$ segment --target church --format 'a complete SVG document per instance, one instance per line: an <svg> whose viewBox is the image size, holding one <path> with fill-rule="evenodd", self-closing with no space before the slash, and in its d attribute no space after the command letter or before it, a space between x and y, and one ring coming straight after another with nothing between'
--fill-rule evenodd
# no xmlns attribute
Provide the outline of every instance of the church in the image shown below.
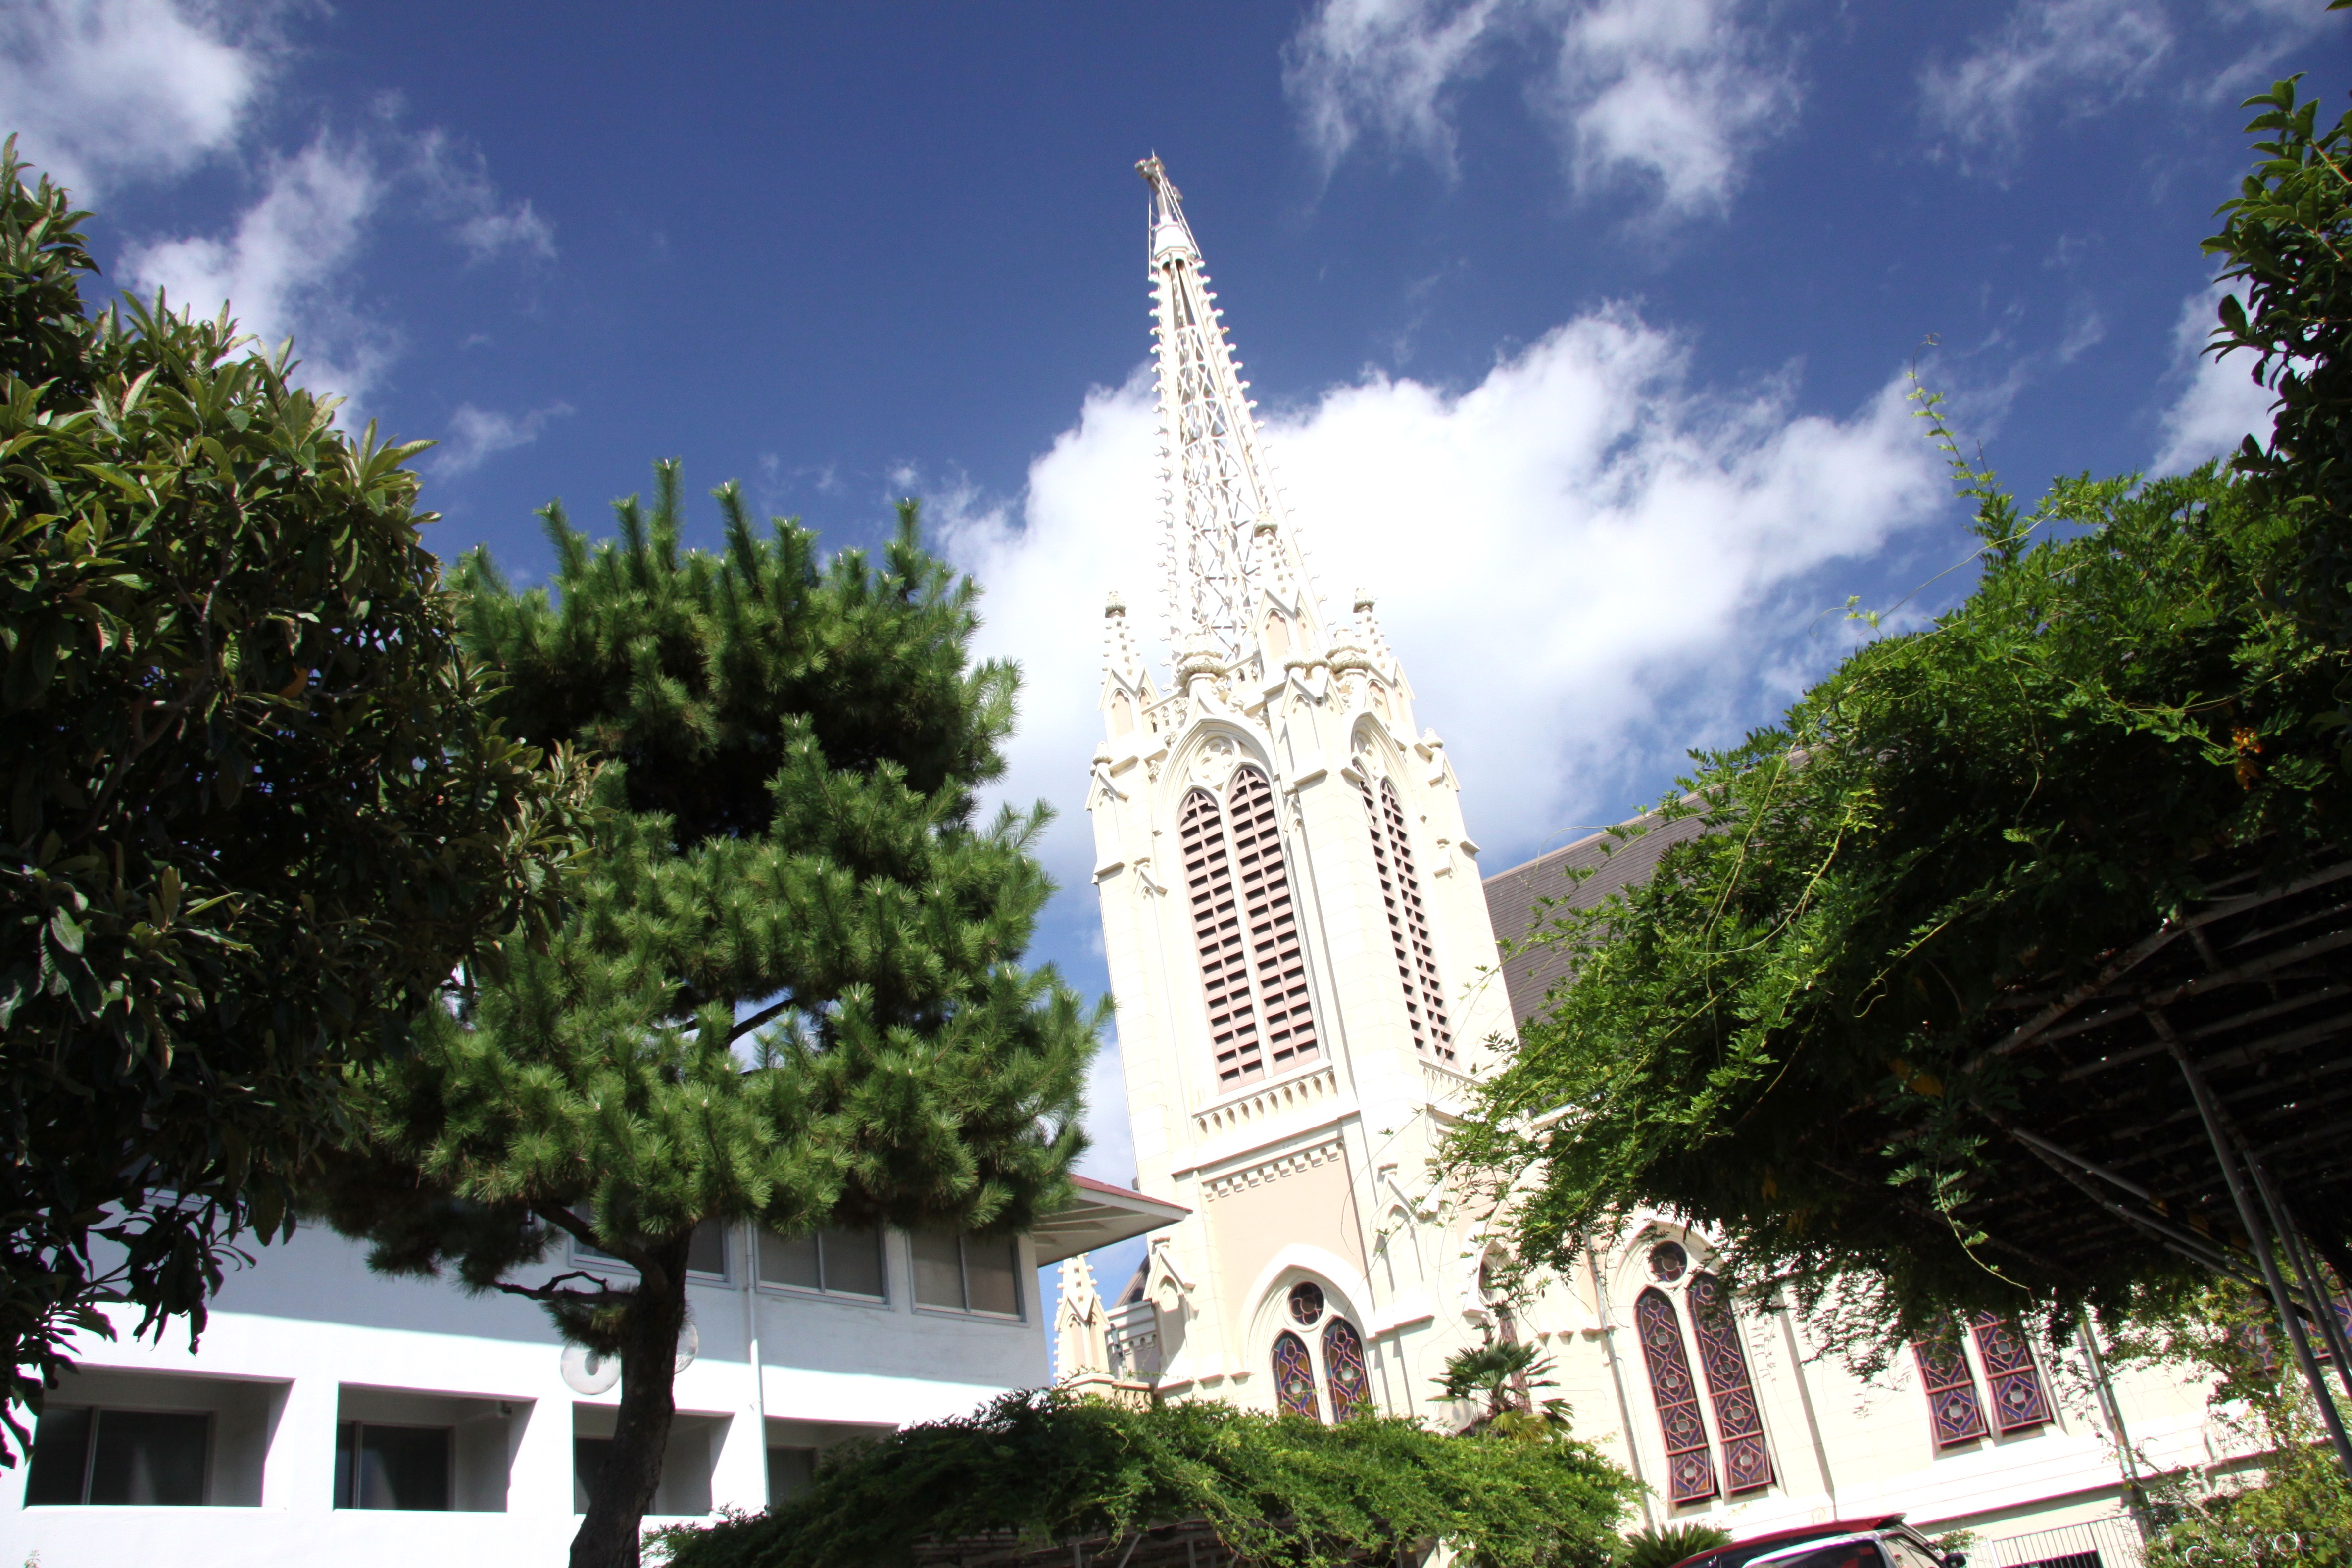
<svg viewBox="0 0 2352 1568"><path fill-rule="evenodd" d="M1644 1483L1641 1523L1698 1521L1745 1531L1902 1512L1924 1530L1974 1531L1981 1565L2137 1563L2140 1536L2125 1505L2129 1484L2151 1472L2244 1458L2207 1416L2203 1386L2158 1373L2109 1368L2091 1336L2055 1354L2014 1322L1982 1321L1956 1348L1920 1349L1867 1384L1822 1351L1793 1308L1725 1319L1706 1237L1646 1214L1528 1294L1504 1300L1493 1288L1499 1249L1431 1174L1431 1160L1478 1072L1541 1005L1555 954L1500 962L1497 944L1528 935L1539 898L1597 898L1641 869L1664 836L1611 857L1605 834L1488 877L1465 823L1463 784L1362 591L1342 616L1317 591L1177 189L1158 158L1145 160L1164 516L1164 672L1116 593L1104 607L1103 730L1086 804L1141 1192L1187 1214L1160 1234L1118 1301L1104 1300L1081 1259L1066 1268L1058 1326L1064 1382L1138 1397L1209 1398L1329 1422L1370 1410L1458 1428L1474 1412L1433 1397L1448 1356L1495 1339L1536 1342L1576 1431Z"/></svg>

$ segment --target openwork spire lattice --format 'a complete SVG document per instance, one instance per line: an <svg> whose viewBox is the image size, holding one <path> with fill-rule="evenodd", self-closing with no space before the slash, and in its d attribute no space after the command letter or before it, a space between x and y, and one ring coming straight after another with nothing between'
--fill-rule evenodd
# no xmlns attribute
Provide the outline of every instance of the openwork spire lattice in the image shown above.
<svg viewBox="0 0 2352 1568"><path fill-rule="evenodd" d="M1302 564L1287 553L1296 550L1249 401L1176 188L1156 155L1136 165L1150 190L1150 263L1154 283L1166 546L1164 561L1171 647L1179 656L1201 648L1232 663L1255 646L1251 619L1258 592L1269 580L1306 580Z"/></svg>

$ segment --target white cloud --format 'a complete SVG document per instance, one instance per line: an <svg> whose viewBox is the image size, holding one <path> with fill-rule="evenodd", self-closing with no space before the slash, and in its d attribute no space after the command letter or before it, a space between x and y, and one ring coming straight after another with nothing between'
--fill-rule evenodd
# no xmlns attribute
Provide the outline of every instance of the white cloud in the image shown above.
<svg viewBox="0 0 2352 1568"><path fill-rule="evenodd" d="M268 53L255 38L237 38L220 13L209 7L162 0L17 0L0 11L0 124L21 132L20 153L70 186L86 205L111 180L176 175L231 146L269 73Z"/></svg>
<svg viewBox="0 0 2352 1568"><path fill-rule="evenodd" d="M1998 29L1979 38L1968 55L1955 65L1933 64L1920 77L1924 112L1930 125L1966 151L1983 153L1997 169L2022 148L2029 117L2047 101L2063 98L2070 115L2101 111L2142 88L2171 47L2173 32L2163 8L2152 0L2021 0Z"/></svg>
<svg viewBox="0 0 2352 1568"><path fill-rule="evenodd" d="M2184 384L2160 420L2162 444L2151 465L2152 473L2181 473L2205 461L2234 451L2249 433L2264 439L2272 426L2273 393L2252 380L2253 356L2244 350L2221 358L2201 353L2216 322L2216 304L2228 289L2218 284L2188 297L2176 324L2174 376Z"/></svg>
<svg viewBox="0 0 2352 1568"><path fill-rule="evenodd" d="M459 147L446 133L435 128L417 136L413 171L423 185L426 212L449 225L452 233L477 263L511 253L551 260L555 254L552 229L528 200L508 204L488 174L487 161L477 152Z"/></svg>
<svg viewBox="0 0 2352 1568"><path fill-rule="evenodd" d="M1500 0L1475 0L1452 5L1443 0L1328 0L1284 48L1285 85L1300 110L1307 136L1328 174L1361 139L1388 141L1423 155L1450 175L1454 166L1455 132L1445 100L1459 84L1483 68L1486 47L1502 9Z"/></svg>
<svg viewBox="0 0 2352 1568"><path fill-rule="evenodd" d="M1448 739L1472 826L1500 867L1563 824L1623 805L1631 774L1755 721L1757 675L1839 591L1809 589L1802 580L1835 559L1864 556L1940 509L1944 476L1906 408L1901 380L1843 421L1793 413L1788 385L1730 397L1690 387L1685 345L1623 308L1608 308L1561 325L1461 395L1380 374L1332 390L1269 430L1328 601L1362 584L1380 595L1383 626L1416 689L1419 718ZM1101 722L1097 714L1103 594L1120 588L1142 626L1156 626L1159 522L1152 479L1157 437L1147 371L1122 388L1090 394L1076 424L1034 464L1018 506L977 510L967 494L934 501L941 546L985 587L982 650L1022 662L1025 690L1004 795L1052 800L1062 814L1045 855L1063 885L1083 890L1091 862L1082 795Z"/></svg>
<svg viewBox="0 0 2352 1568"><path fill-rule="evenodd" d="M1327 0L1285 48L1286 84L1327 174L1360 143L1386 144L1423 156L1450 174L1456 160L1452 97L1462 85L1487 70L1509 45L1550 58L1528 100L1559 140L1571 181L1580 194L1628 181L1652 190L1659 214L1676 216L1720 209L1736 191L1756 150L1793 121L1799 95L1794 76L1748 17L1742 0Z"/></svg>
<svg viewBox="0 0 2352 1568"><path fill-rule="evenodd" d="M1793 74L1768 56L1759 35L1738 25L1732 0L1606 0L1567 11L1553 80L1539 97L1559 132L1580 191L1627 181L1654 186L1661 210L1671 215L1704 212L1726 206L1756 149L1793 121L1799 94Z"/></svg>
<svg viewBox="0 0 2352 1568"><path fill-rule="evenodd" d="M226 301L243 328L271 346L292 335L308 386L362 400L395 351L392 333L356 311L348 300L349 279L366 229L385 195L385 184L365 146L340 143L322 134L299 154L273 163L263 194L226 235L185 237L134 245L123 259L122 272L140 292L165 289L174 307L209 316Z"/></svg>
<svg viewBox="0 0 2352 1568"><path fill-rule="evenodd" d="M519 416L483 410L468 403L460 405L449 418L449 432L432 457L433 470L437 477L447 478L469 472L498 453L524 447L535 441L549 420L568 416L574 411L569 404L560 403Z"/></svg>
<svg viewBox="0 0 2352 1568"><path fill-rule="evenodd" d="M552 231L527 203L510 204L501 196L479 154L461 150L438 129L410 135L380 124L368 134L346 139L321 131L301 153L263 164L260 196L225 232L143 240L130 247L121 268L131 287L142 292L167 289L175 306L210 316L226 301L243 328L271 346L292 335L306 385L350 399L346 424L363 416L358 407L399 353L398 333L357 303L370 228L383 222L422 216L443 226L477 262L509 253L552 257ZM503 416L468 409L479 424L457 426L456 443L440 459L444 471L463 471L495 451L530 439L551 409L500 428Z"/></svg>

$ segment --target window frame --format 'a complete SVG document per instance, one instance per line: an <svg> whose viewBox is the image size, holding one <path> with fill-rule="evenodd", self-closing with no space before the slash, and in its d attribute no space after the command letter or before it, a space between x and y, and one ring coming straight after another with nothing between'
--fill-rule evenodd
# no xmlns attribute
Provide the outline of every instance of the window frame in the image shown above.
<svg viewBox="0 0 2352 1568"><path fill-rule="evenodd" d="M725 1220L712 1219L698 1223L698 1231L705 1226L716 1226L719 1235L724 1270L716 1274L689 1266L686 1272L689 1281L732 1286L737 1285L736 1248L728 1238L735 1227ZM593 1269L623 1270L635 1275L636 1266L619 1257L599 1250L575 1236L567 1236L567 1260L574 1267ZM580 1215L593 1224L592 1216Z"/></svg>
<svg viewBox="0 0 2352 1568"><path fill-rule="evenodd" d="M780 1297L826 1301L869 1309L891 1309L897 1300L892 1288L891 1230L884 1226L872 1228L883 1289L879 1295L832 1289L824 1284L823 1231L813 1233L810 1238L817 1242L820 1285L811 1287L768 1279L761 1273L759 1255L763 1237L776 1234L755 1221L751 1225L751 1281L754 1289Z"/></svg>
<svg viewBox="0 0 2352 1568"><path fill-rule="evenodd" d="M971 1299L970 1244L974 1237L971 1232L953 1231L958 1244L958 1271L961 1294L965 1305L952 1308L922 1300L915 1251L917 1233L908 1233L908 1297L910 1306L916 1312L1009 1324L1024 1324L1030 1321L1030 1291L1024 1289L1021 1237L1015 1234L1003 1238L1012 1250L1011 1279L1016 1304L1014 1312L1010 1315L969 1305Z"/></svg>
<svg viewBox="0 0 2352 1568"><path fill-rule="evenodd" d="M352 1468L349 1479L349 1494L354 1500L348 1503L333 1502L333 1494L344 1491L339 1476L331 1486L331 1510L336 1512L432 1512L449 1513L471 1511L458 1508L458 1485L457 1428L453 1426L425 1422L372 1421L355 1417L335 1422L335 1448L340 1460L344 1430L352 1431ZM440 1432L444 1439L443 1505L438 1508L373 1508L356 1500L360 1491L359 1460L368 1428L389 1430Z"/></svg>
<svg viewBox="0 0 2352 1568"><path fill-rule="evenodd" d="M217 1410L128 1405L65 1404L49 1406L41 1413L44 1421L54 1412L83 1411L89 1416L83 1434L79 1496L73 1502L21 1502L23 1508L170 1508L218 1506L212 1501L217 1416ZM97 1502L92 1500L103 1419L107 1415L196 1417L203 1421L203 1441L196 1500L191 1503ZM26 1456L25 1490L30 1492L32 1453ZM39 1423L36 1424L33 1448L37 1449Z"/></svg>

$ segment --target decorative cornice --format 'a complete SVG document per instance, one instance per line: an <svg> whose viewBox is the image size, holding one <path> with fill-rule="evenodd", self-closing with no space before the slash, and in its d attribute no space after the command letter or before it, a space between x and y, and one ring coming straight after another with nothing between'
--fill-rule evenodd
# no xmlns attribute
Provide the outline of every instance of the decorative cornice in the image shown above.
<svg viewBox="0 0 2352 1568"><path fill-rule="evenodd" d="M1341 1139L1335 1134L1328 1141L1228 1173L1203 1184L1205 1196L1213 1199L1271 1182L1343 1158L1344 1152Z"/></svg>
<svg viewBox="0 0 2352 1568"><path fill-rule="evenodd" d="M1285 1116L1293 1111L1336 1098L1339 1087L1336 1067L1326 1064L1313 1069L1270 1083L1254 1092L1217 1102L1193 1113L1199 1133L1205 1138L1231 1133Z"/></svg>

